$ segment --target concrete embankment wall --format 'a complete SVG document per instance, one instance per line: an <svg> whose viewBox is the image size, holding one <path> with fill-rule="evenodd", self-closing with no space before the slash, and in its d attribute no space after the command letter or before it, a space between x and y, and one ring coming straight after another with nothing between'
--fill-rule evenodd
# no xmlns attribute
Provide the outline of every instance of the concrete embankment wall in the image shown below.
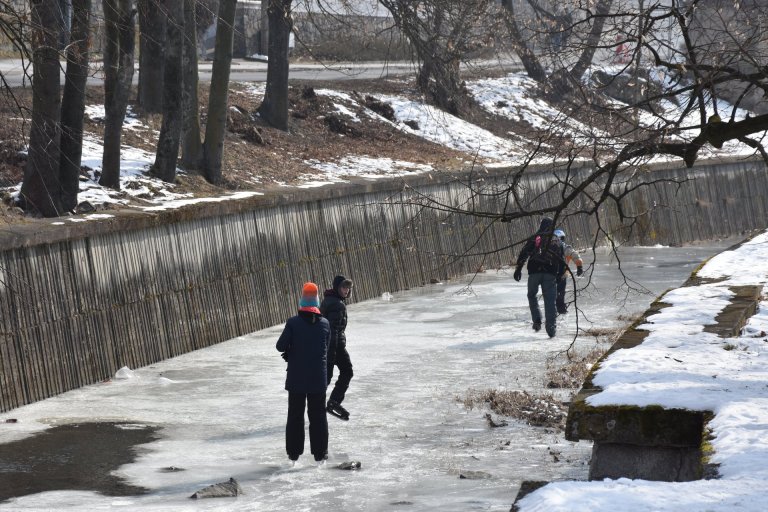
<svg viewBox="0 0 768 512"><path fill-rule="evenodd" d="M294 312L301 283L310 279L326 287L335 274L343 273L356 281L354 300L362 300L475 271L510 264L520 248L514 245L538 226L538 218L504 224L420 207L409 202L425 194L447 205L466 207L471 198L478 210L497 212L518 207L498 192L509 179L510 170L451 174L438 173L402 180L354 183L316 189L271 191L261 196L158 212L118 212L114 217L83 222L38 220L0 230L0 410L4 411L107 378L122 366L139 367L282 322ZM639 182L670 178L688 180L678 184L660 183L631 192L624 201L625 214L641 214L631 226L607 203L595 216L579 210L586 200L565 213L571 216L562 222L575 246L588 247L595 238L604 241L599 227L616 239L636 244L675 244L722 237L768 225L764 199L768 194L765 164L740 161L703 165L694 171L660 167L645 169L614 185L616 193ZM543 169L527 174L517 189L528 208L557 202L565 173ZM472 198L468 183L485 194Z"/></svg>

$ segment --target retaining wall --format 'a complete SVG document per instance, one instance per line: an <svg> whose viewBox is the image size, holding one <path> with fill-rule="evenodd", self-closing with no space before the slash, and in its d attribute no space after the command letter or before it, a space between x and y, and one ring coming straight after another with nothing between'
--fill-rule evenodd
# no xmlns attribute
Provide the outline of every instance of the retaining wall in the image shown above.
<svg viewBox="0 0 768 512"><path fill-rule="evenodd" d="M0 230L0 410L6 410L108 378L121 366L139 367L282 322L294 312L301 283L311 279L326 287L335 274L343 273L356 281L354 300L361 300L490 267L509 265L517 255L517 243L538 226L538 218L506 224L422 208L409 202L423 193L454 207L472 203L481 211L500 212L504 208L538 208L558 200L566 173L543 168L527 173L518 188L522 204L513 204L502 191L512 170L423 175L403 180L359 182L316 189L276 189L259 196L160 212L119 211L111 218L84 222L35 220ZM641 215L631 225L608 203L596 215L578 211L586 202L575 204L562 224L575 246L591 246L599 227L612 238L634 244L674 244L718 238L767 226L764 198L768 195L768 183L764 162L735 161L706 164L692 171L662 166L640 170L613 186L616 191L662 177L688 180L679 184L659 184L633 191L624 202L625 212ZM467 183L484 194L472 196ZM592 172L585 167L574 174Z"/></svg>
<svg viewBox="0 0 768 512"><path fill-rule="evenodd" d="M602 389L592 383L592 378L602 362L616 350L631 349L642 344L650 332L640 328L649 318L670 305L657 300L614 344L593 367L579 392L570 404L566 425L565 438L572 441L592 440L593 447L589 476L590 480L625 478L664 481L689 481L712 476L713 470L708 467L707 438L707 424L715 414L711 410L670 409L659 406L630 406L624 405L592 406L587 403L589 397L599 393ZM715 318L715 324L705 326L704 331L716 334L724 339L738 336L744 326L757 310L763 286L730 286L733 295L728 304ZM694 274L682 286L695 286L703 281Z"/></svg>

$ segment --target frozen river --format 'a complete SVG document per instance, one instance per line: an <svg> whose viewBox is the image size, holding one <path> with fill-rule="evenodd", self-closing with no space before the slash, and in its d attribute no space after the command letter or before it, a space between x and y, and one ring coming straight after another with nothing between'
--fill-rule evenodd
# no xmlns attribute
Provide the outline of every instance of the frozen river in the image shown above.
<svg viewBox="0 0 768 512"><path fill-rule="evenodd" d="M499 389L545 393L547 359L568 347L575 333L574 311L559 320L557 338L531 331L524 282L514 283L510 270L481 273L467 288L470 277L393 294L382 289L382 298L350 305L347 338L355 373L345 404L353 416L348 423L330 417L329 464L316 468L308 447L296 467L290 468L283 444L288 392L284 392L285 364L274 347L281 325L137 370L132 378L119 379L77 390L0 415L0 441L14 441L55 424L116 421L159 427L158 440L137 447L136 460L115 471L129 484L150 490L141 496L106 496L85 490L51 491L12 499L0 504L0 510L74 510L179 511L185 510L332 511L427 511L509 510L522 480L586 479L591 444L565 442L562 432L510 421L507 427L489 429L483 408L467 409L460 400L472 389ZM680 285L701 261L731 243L702 247L625 249L620 262L633 286L646 288L650 293L626 293L616 260L599 251L591 284L579 298L580 327L605 329L624 325L662 291ZM188 497L201 487L235 477L245 492L241 497L192 501ZM341 471L332 466L350 459L363 463L360 471ZM476 471L483 479L461 479L460 472ZM595 345L593 337L585 336L578 341L581 348ZM7 484L0 464L0 487ZM588 266L594 255L583 255ZM184 471L163 471L170 466ZM358 282L366 276L349 276ZM1 423L12 417L17 423Z"/></svg>

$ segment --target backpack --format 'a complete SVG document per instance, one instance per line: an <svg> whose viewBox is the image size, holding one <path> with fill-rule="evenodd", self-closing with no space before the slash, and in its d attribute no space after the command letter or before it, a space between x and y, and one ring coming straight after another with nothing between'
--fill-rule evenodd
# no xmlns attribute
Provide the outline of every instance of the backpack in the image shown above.
<svg viewBox="0 0 768 512"><path fill-rule="evenodd" d="M554 269L558 268L559 263L562 259L562 248L561 241L553 235L536 235L534 241L534 247L533 252L529 259L541 267L546 267Z"/></svg>

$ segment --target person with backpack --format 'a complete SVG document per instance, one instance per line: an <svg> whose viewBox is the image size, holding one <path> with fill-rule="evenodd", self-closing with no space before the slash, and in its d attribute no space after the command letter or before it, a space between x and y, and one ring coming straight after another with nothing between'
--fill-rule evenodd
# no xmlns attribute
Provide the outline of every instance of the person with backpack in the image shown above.
<svg viewBox="0 0 768 512"><path fill-rule="evenodd" d="M518 257L513 277L519 282L522 276L522 269L527 260L528 280L528 291L527 295L533 324L533 330L538 332L541 328L542 320L538 300L538 292L540 288L544 300L545 324L546 331L550 338L556 336L556 305L557 283L562 277L565 271L564 249L560 239L554 236L554 224L552 218L544 217L541 222L539 229L525 243Z"/></svg>
<svg viewBox="0 0 768 512"><path fill-rule="evenodd" d="M569 244L565 242L566 235L563 229L556 229L553 234L560 239L562 243L564 252L566 271L561 279L557 281L557 291L556 306L558 314L565 314L569 311L565 302L565 295L568 277L565 273L570 273L569 262L574 261L577 270L576 277L583 275L583 261L580 257L579 253Z"/></svg>
<svg viewBox="0 0 768 512"><path fill-rule="evenodd" d="M316 462L322 465L327 458L329 432L325 407L327 383L327 355L330 338L330 325L320 312L319 290L315 283L307 282L303 286L297 315L288 319L276 345L277 350L281 352L284 360L288 363L285 389L289 392L286 431L286 450L290 461L295 462L304 451L305 434L304 427L305 405L309 421L309 432L311 452Z"/></svg>

